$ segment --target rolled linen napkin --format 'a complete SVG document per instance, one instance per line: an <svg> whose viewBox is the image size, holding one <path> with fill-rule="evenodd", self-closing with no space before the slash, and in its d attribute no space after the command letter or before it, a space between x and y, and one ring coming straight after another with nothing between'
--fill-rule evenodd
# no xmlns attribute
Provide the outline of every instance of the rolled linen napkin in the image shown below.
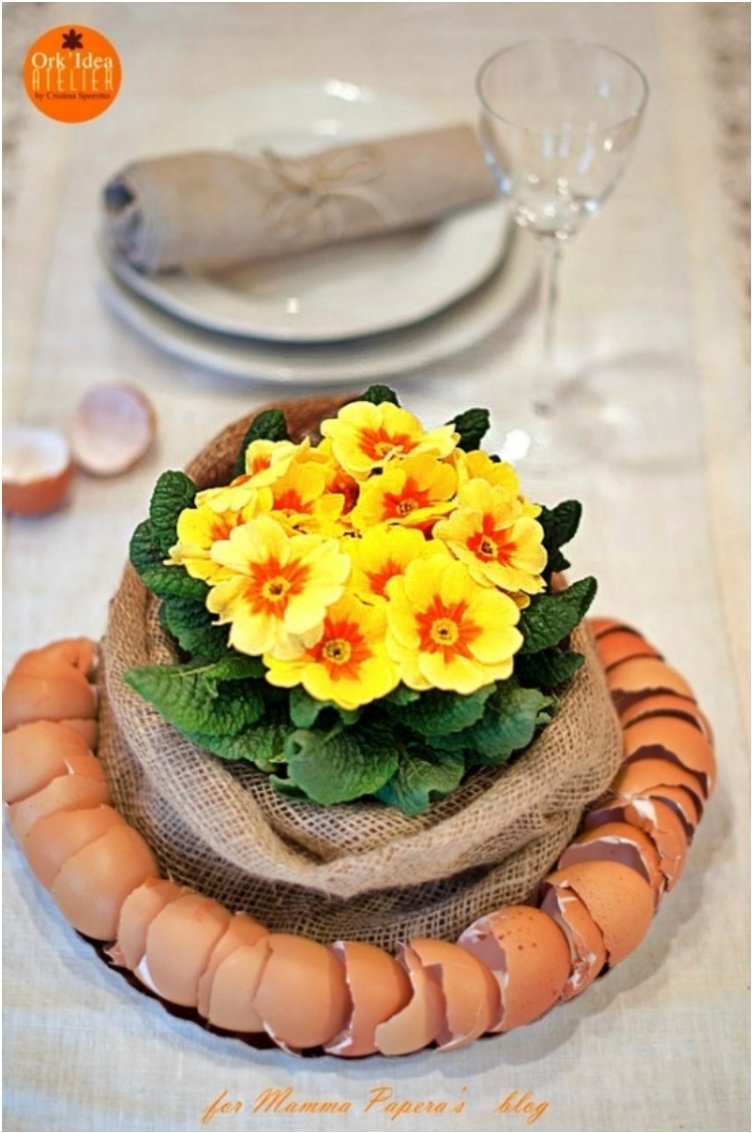
<svg viewBox="0 0 752 1133"><path fill-rule="evenodd" d="M458 208L490 199L495 195L494 183L474 132L462 125L406 135L339 146L302 158L285 157L268 148L250 156L220 151L183 154L136 161L106 184L104 196L107 224L114 244L132 265L149 274L180 267L225 267L351 239L393 231L425 223Z"/></svg>

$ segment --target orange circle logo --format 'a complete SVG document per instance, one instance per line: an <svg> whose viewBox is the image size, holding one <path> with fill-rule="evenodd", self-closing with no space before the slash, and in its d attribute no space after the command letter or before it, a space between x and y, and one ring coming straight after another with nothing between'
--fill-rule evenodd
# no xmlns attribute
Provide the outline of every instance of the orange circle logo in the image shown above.
<svg viewBox="0 0 752 1133"><path fill-rule="evenodd" d="M121 64L116 50L107 38L90 27L63 25L43 33L28 50L24 65L24 83L27 94L38 110L50 118L67 123L81 123L97 117L111 106L118 94L121 81Z"/></svg>

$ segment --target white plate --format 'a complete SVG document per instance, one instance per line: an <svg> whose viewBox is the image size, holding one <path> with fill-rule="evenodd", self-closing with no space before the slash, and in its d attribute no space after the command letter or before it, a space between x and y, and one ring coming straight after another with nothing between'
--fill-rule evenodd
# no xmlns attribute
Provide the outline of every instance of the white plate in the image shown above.
<svg viewBox="0 0 752 1133"><path fill-rule="evenodd" d="M412 324L452 304L487 279L499 263L510 235L509 207L495 200L409 231L306 252L224 272L142 275L112 248L103 250L111 268L128 287L171 313L208 330L285 342L321 342L345 340ZM330 79L322 83L279 84L263 88L225 92L199 104L145 143L145 151L168 153L186 149L225 148L248 153L270 144L286 155L298 156L327 146L431 128L447 123L432 111L408 98Z"/></svg>
<svg viewBox="0 0 752 1133"><path fill-rule="evenodd" d="M403 329L342 344L282 345L209 332L180 320L131 292L111 272L104 278L101 289L103 299L116 314L146 340L184 362L238 378L279 383L330 385L403 373L462 351L482 339L515 313L529 293L537 277L538 265L537 245L523 234L515 234L503 264L486 284L450 308L428 320Z"/></svg>

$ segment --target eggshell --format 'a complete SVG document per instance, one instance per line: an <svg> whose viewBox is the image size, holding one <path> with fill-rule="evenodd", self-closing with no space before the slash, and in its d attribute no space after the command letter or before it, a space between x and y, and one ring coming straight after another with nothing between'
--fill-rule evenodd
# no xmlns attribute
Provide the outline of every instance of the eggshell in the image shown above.
<svg viewBox="0 0 752 1133"><path fill-rule="evenodd" d="M582 901L603 935L608 963L612 967L619 963L639 945L649 929L654 911L653 894L646 880L629 867L611 861L578 863L556 871L545 879L547 884L557 888L573 890Z"/></svg>
<svg viewBox="0 0 752 1133"><path fill-rule="evenodd" d="M262 940L271 952L265 967L252 1005L263 1019L265 1029L275 1042L292 1051L296 1051L325 1044L343 1029L352 1009L343 966L328 948L312 940L289 934L271 934Z"/></svg>
<svg viewBox="0 0 752 1133"><path fill-rule="evenodd" d="M71 426L71 445L76 464L91 474L105 477L119 474L130 468L144 456L153 442L156 425L156 414L148 398L139 388L128 385L100 385L88 391L77 406Z"/></svg>
<svg viewBox="0 0 752 1133"><path fill-rule="evenodd" d="M653 717L635 722L624 731L625 761L641 760L654 757L674 761L698 778L702 786L704 798L708 797L714 788L716 767L714 754L708 741L695 725L684 720L670 717Z"/></svg>
<svg viewBox="0 0 752 1133"><path fill-rule="evenodd" d="M230 1031L245 1033L264 1033L264 1021L253 1004L271 952L268 933L254 944L237 947L222 959L215 969L211 985L207 1009L202 1013L212 1025Z"/></svg>
<svg viewBox="0 0 752 1133"><path fill-rule="evenodd" d="M699 778L675 762L661 758L646 758L624 764L612 783L611 789L614 794L626 799L637 797L670 797L665 788L682 788L690 793L698 805L691 812L694 819L693 828L698 822L703 800L703 791Z"/></svg>
<svg viewBox="0 0 752 1133"><path fill-rule="evenodd" d="M70 719L66 718L59 721L60 724L72 730L83 739L87 746L92 752L96 752L98 741L99 730L97 721L94 719Z"/></svg>
<svg viewBox="0 0 752 1133"><path fill-rule="evenodd" d="M606 951L602 933L584 904L572 890L558 888L544 882L541 888L542 898L540 908L550 916L564 932L570 951L571 972L560 995L561 1002L566 1002L580 994L589 986L606 965Z"/></svg>
<svg viewBox="0 0 752 1133"><path fill-rule="evenodd" d="M376 1053L375 1028L404 1008L411 997L411 984L404 969L388 952L365 942L339 941L332 944L332 950L343 965L347 984L352 1002L352 1013L344 1028L325 1045L326 1052L343 1057L358 1057Z"/></svg>
<svg viewBox="0 0 752 1133"><path fill-rule="evenodd" d="M597 651L603 667L607 670L622 662L635 657L654 657L662 659L658 651L639 634L624 629L616 629L598 638L597 643Z"/></svg>
<svg viewBox="0 0 752 1133"><path fill-rule="evenodd" d="M214 900L190 891L168 904L151 922L147 929L147 939L145 957L153 987L162 997L174 1004L189 1007L197 1007L199 980L207 965L213 949L229 925L233 914Z"/></svg>
<svg viewBox="0 0 752 1133"><path fill-rule="evenodd" d="M96 667L98 659L98 652L96 643L89 638L79 638L65 639L51 643L38 649L29 651L20 658L15 667L19 671L23 671L27 665L36 663L40 660L64 664L79 671L85 676L92 674Z"/></svg>
<svg viewBox="0 0 752 1133"><path fill-rule="evenodd" d="M54 778L67 773L66 758L89 754L89 748L81 737L70 729L59 723L48 721L37 721L20 727L5 735L3 743L3 799L9 803L15 803L39 791Z"/></svg>
<svg viewBox="0 0 752 1133"><path fill-rule="evenodd" d="M111 941L115 938L122 905L129 894L149 877L157 877L159 872L156 859L142 837L127 824L114 827L107 833L69 858L60 870L52 886L51 891L62 913L78 931L96 940Z"/></svg>
<svg viewBox="0 0 752 1133"><path fill-rule="evenodd" d="M12 672L6 683L3 694L3 732L37 720L60 720L73 717L87 719L96 717L97 705L96 689L78 672L71 668L67 676L41 676L20 672Z"/></svg>
<svg viewBox="0 0 752 1133"><path fill-rule="evenodd" d="M686 861L689 839L685 824L669 804L658 799L638 799L624 809L624 817L626 821L646 832L655 845L658 852L661 870L666 881L666 888L670 891L680 878Z"/></svg>
<svg viewBox="0 0 752 1133"><path fill-rule="evenodd" d="M537 1019L559 1001L572 969L570 949L563 931L545 911L529 906L509 906L475 921L459 938L459 945L470 952L493 972L501 993L501 1015L490 1029L494 1033L504 1033Z"/></svg>
<svg viewBox="0 0 752 1133"><path fill-rule="evenodd" d="M658 692L672 692L694 699L693 691L684 678L674 669L663 661L652 657L641 657L623 661L610 670L606 676L608 686L615 697L630 698L636 699Z"/></svg>
<svg viewBox="0 0 752 1133"><path fill-rule="evenodd" d="M41 790L17 803L11 805L9 809L10 822L15 835L20 841L24 840L39 820L60 811L86 809L111 802L110 793L106 783L88 776L64 775L52 780Z"/></svg>
<svg viewBox="0 0 752 1133"><path fill-rule="evenodd" d="M108 950L108 954L115 964L133 971L137 968L145 954L148 927L158 914L171 902L189 891L171 880L148 878L144 883L133 890L126 898L120 911L115 944Z"/></svg>
<svg viewBox="0 0 752 1133"><path fill-rule="evenodd" d="M243 912L232 915L226 930L213 949L206 967L200 977L197 987L197 1009L202 1016L208 1016L212 985L217 968L235 949L245 946L252 947L263 937L269 934L268 929Z"/></svg>
<svg viewBox="0 0 752 1133"><path fill-rule="evenodd" d="M125 823L124 817L111 807L105 805L86 809L69 811L59 811L37 821L25 840L24 847L30 867L37 878L45 888L50 889L58 873L66 861L80 850L108 832L111 828Z"/></svg>
<svg viewBox="0 0 752 1133"><path fill-rule="evenodd" d="M616 619L603 617L593 617L587 619L588 624L596 639L614 631L624 631L632 633L638 632L631 627Z"/></svg>
<svg viewBox="0 0 752 1133"><path fill-rule="evenodd" d="M487 1032L498 1018L501 1010L499 985L488 967L471 950L440 940L419 938L411 940L409 945L429 974L435 971L445 1001L445 1024L435 1037L438 1049L444 1051L457 1049L468 1044Z"/></svg>
<svg viewBox="0 0 752 1133"><path fill-rule="evenodd" d="M392 1017L375 1026L374 1040L378 1051L387 1056L399 1056L422 1049L435 1040L444 1030L446 1023L446 1012L444 999L436 974L425 969L417 955L407 946L401 946L397 958L407 972L412 989L412 995L408 1003Z"/></svg>
<svg viewBox="0 0 752 1133"><path fill-rule="evenodd" d="M646 833L626 822L613 822L604 824L581 834L570 844L560 857L557 868L583 861L616 861L638 871L649 882L657 906L662 892L664 881L657 849Z"/></svg>
<svg viewBox="0 0 752 1133"><path fill-rule="evenodd" d="M675 693L657 693L632 702L622 708L619 714L622 727L625 728L642 719L661 717L674 717L684 719L696 726L704 735L712 747L714 741L712 728L707 718L695 701Z"/></svg>
<svg viewBox="0 0 752 1133"><path fill-rule="evenodd" d="M37 516L53 511L62 505L68 493L73 471L70 449L64 436L55 430L24 426L15 426L3 430L2 476L2 502L4 512L28 516Z"/></svg>

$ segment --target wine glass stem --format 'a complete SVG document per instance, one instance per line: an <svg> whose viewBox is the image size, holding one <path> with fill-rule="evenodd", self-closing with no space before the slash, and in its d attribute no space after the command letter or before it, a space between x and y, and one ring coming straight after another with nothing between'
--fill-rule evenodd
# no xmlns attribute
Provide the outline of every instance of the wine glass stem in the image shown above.
<svg viewBox="0 0 752 1133"><path fill-rule="evenodd" d="M541 241L543 249L542 293L542 343L540 367L533 403L533 411L537 416L545 417L551 414L553 401L555 374L555 338L559 291L559 270L564 251L564 242L554 237L544 237Z"/></svg>

